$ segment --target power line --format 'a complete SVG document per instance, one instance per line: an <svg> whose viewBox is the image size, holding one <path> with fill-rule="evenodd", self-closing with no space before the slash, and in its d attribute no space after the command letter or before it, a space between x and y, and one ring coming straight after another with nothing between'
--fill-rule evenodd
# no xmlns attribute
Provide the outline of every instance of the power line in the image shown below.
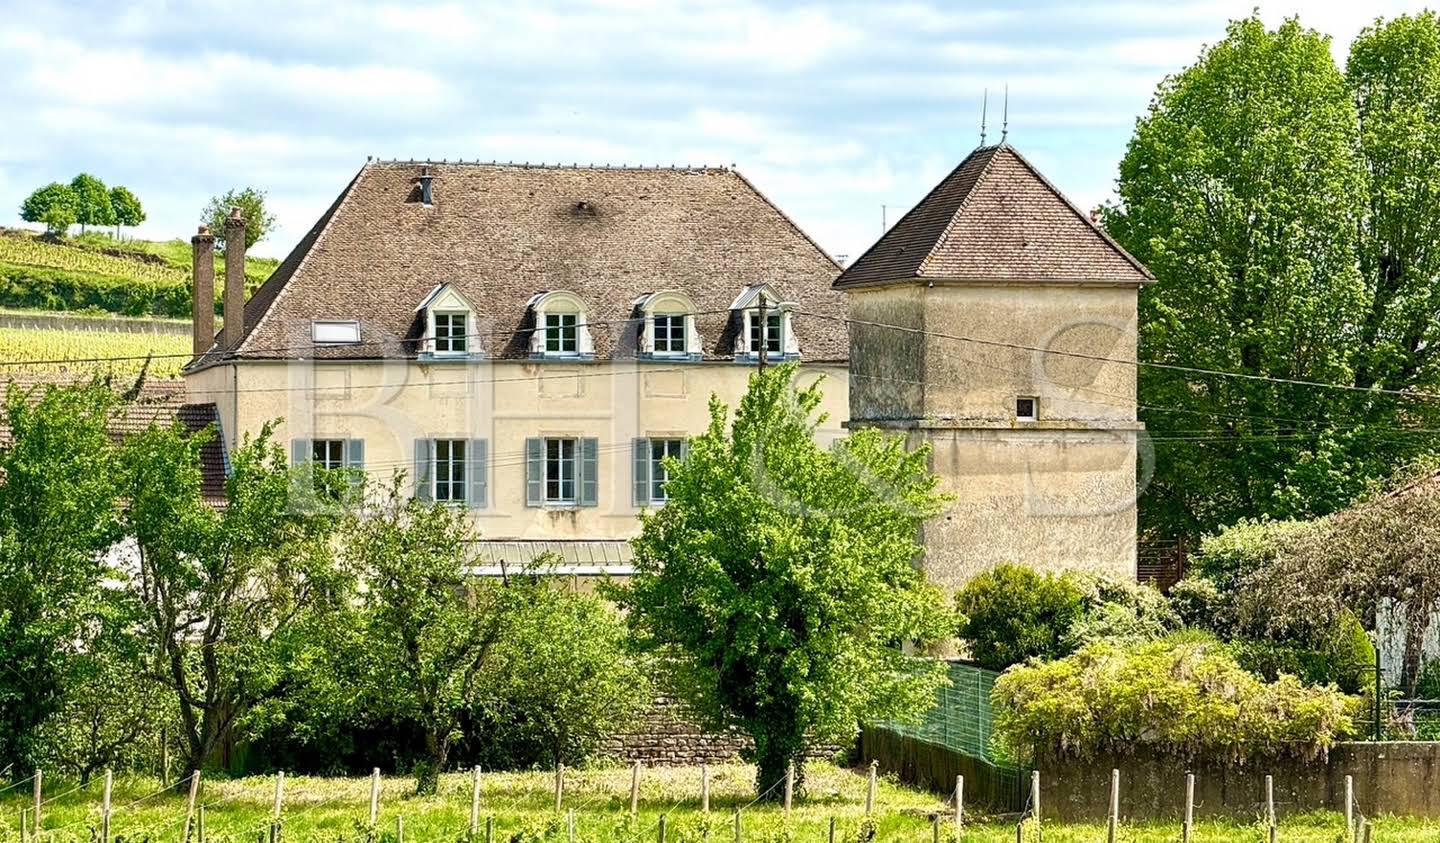
<svg viewBox="0 0 1440 843"><path fill-rule="evenodd" d="M846 324L889 329L908 333L1023 351L1061 356L1091 361L1223 377L1307 387L1331 389L1377 395L1393 395L1397 397L1440 400L1440 393L1341 384L1239 372L1102 355L1033 346L1020 343L952 334L919 328L796 310L796 314L824 320L842 322Z"/></svg>

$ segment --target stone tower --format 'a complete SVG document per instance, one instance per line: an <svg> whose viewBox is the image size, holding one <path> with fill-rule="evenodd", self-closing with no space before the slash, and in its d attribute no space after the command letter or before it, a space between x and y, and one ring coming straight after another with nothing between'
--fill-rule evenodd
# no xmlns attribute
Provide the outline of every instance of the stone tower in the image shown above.
<svg viewBox="0 0 1440 843"><path fill-rule="evenodd" d="M847 293L850 322L850 426L889 429L932 447L932 467L955 500L949 510L924 526L925 565L931 579L949 590L995 564L1010 562L1051 570L1081 569L1135 577L1137 461L1136 366L1138 289L1154 280L1147 270L1105 234L1015 150L1003 144L978 148L836 280L835 287Z"/></svg>

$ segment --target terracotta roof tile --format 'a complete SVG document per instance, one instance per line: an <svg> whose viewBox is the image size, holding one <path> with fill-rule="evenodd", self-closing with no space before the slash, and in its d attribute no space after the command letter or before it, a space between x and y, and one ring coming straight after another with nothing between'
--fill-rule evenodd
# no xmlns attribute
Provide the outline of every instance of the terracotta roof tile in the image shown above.
<svg viewBox="0 0 1440 843"><path fill-rule="evenodd" d="M1014 149L1004 144L976 149L835 281L836 288L921 279L969 282L1087 282L1143 284L1154 280L1146 268L1121 248Z"/></svg>
<svg viewBox="0 0 1440 843"><path fill-rule="evenodd" d="M633 341L633 301L642 294L672 289L686 292L702 314L697 321L707 358L731 358L735 328L727 307L746 285L765 281L806 310L843 317L843 298L830 287L840 267L743 177L727 168L626 168L375 162L367 164L247 305L247 333L238 348L238 357L376 357L411 353L418 330L415 308L438 283L449 282L479 310L480 349L493 357L528 357L528 301L538 292L568 289L586 303L599 359L621 352ZM848 339L843 322L800 319L794 324L803 359L841 362L848 356ZM311 319L360 320L362 345L311 347ZM416 179L424 165L434 177L434 207L419 203Z"/></svg>

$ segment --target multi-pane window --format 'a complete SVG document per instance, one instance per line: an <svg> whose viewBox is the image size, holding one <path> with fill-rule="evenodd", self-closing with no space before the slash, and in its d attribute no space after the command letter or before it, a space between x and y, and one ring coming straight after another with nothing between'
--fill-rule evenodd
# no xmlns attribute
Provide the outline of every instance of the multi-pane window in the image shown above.
<svg viewBox="0 0 1440 843"><path fill-rule="evenodd" d="M444 503L462 503L466 501L466 440L438 439L434 441L434 460L433 465L434 501Z"/></svg>
<svg viewBox="0 0 1440 843"><path fill-rule="evenodd" d="M650 500L656 502L666 501L665 483L669 480L664 461L667 456L679 460L683 457L684 439L650 439Z"/></svg>
<svg viewBox="0 0 1440 843"><path fill-rule="evenodd" d="M545 443L545 502L550 503L573 503L577 500L576 487L576 450L577 440L566 438L546 438Z"/></svg>
<svg viewBox="0 0 1440 843"><path fill-rule="evenodd" d="M1016 401L1016 416L1018 420L1029 421L1035 421L1038 417L1038 398L1031 396L1019 396Z"/></svg>
<svg viewBox="0 0 1440 843"><path fill-rule="evenodd" d="M653 317L654 330L653 343L654 352L658 354L683 354L687 352L686 331L686 316L682 314L658 315Z"/></svg>
<svg viewBox="0 0 1440 843"><path fill-rule="evenodd" d="M767 354L780 354L783 348L782 315L776 312L769 312L766 317L766 324L765 336ZM758 354L760 349L761 323L758 313L751 316L750 323L749 349L752 354Z"/></svg>
<svg viewBox="0 0 1440 843"><path fill-rule="evenodd" d="M311 442L311 459L312 463L322 468L330 470L336 470L346 468L345 453L346 440L330 439L322 440L318 439Z"/></svg>
<svg viewBox="0 0 1440 843"><path fill-rule="evenodd" d="M545 349L547 353L578 353L578 315L571 313L550 313L545 315Z"/></svg>
<svg viewBox="0 0 1440 843"><path fill-rule="evenodd" d="M453 353L465 353L468 347L467 340L467 313L438 313L434 315L435 325L435 335L434 344L435 352L440 354Z"/></svg>

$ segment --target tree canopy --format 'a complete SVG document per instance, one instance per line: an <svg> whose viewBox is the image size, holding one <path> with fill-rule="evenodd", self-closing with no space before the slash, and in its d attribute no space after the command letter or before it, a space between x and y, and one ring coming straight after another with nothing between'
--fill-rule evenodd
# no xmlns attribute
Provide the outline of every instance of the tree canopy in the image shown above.
<svg viewBox="0 0 1440 843"><path fill-rule="evenodd" d="M145 221L146 217L143 207L138 197L125 186L116 186L110 189L110 200L115 213L115 224L118 232L119 227L123 226L136 227Z"/></svg>
<svg viewBox="0 0 1440 843"><path fill-rule="evenodd" d="M81 226L82 234L87 226L105 226L114 225L116 221L116 213L111 201L111 191L99 178L87 173L81 173L73 178L70 186L77 197L77 209L76 220Z"/></svg>
<svg viewBox="0 0 1440 843"><path fill-rule="evenodd" d="M251 187L232 189L221 195L212 197L201 212L201 222L208 226L223 245L225 234L225 223L234 208L239 208L246 223L245 234L245 245L247 249L266 237L272 232L276 223L276 216L269 212L266 205L266 193Z"/></svg>
<svg viewBox="0 0 1440 843"><path fill-rule="evenodd" d="M1347 76L1334 64L1328 39L1292 19L1269 31L1257 16L1231 23L1225 39L1205 51L1197 63L1162 83L1147 114L1141 117L1120 167L1119 205L1106 210L1106 228L1153 271L1159 282L1141 293L1140 355L1146 361L1239 373L1235 378L1142 366L1139 379L1142 413L1155 440L1155 473L1141 504L1142 529L1155 536L1191 540L1243 517L1307 517L1341 508L1416 455L1434 449L1428 438L1407 431L1434 426L1437 404L1366 390L1374 385L1395 391L1436 385L1434 318L1440 294L1434 254L1436 145L1433 116L1440 105L1440 43L1433 14L1381 23L1356 39ZM1299 379L1360 389L1333 389L1289 383Z"/></svg>
<svg viewBox="0 0 1440 843"><path fill-rule="evenodd" d="M48 233L52 235L64 235L77 221L79 210L79 199L72 187L64 183L54 182L36 189L22 203L20 211L21 220L44 224Z"/></svg>
<svg viewBox="0 0 1440 843"><path fill-rule="evenodd" d="M672 687L713 727L737 727L753 738L758 792L774 799L776 785L810 742L849 741L864 720L912 717L928 707L945 676L941 662L907 656L905 644L932 642L953 634L955 620L939 594L916 566L918 526L942 508L926 450L907 451L899 440L872 429L858 431L827 450L814 442L819 384L797 389L793 364L754 374L730 425L726 408L713 398L707 432L692 440L686 461L667 464L666 506L643 517L641 535L634 541L637 574L617 595L643 648L657 655Z"/></svg>

